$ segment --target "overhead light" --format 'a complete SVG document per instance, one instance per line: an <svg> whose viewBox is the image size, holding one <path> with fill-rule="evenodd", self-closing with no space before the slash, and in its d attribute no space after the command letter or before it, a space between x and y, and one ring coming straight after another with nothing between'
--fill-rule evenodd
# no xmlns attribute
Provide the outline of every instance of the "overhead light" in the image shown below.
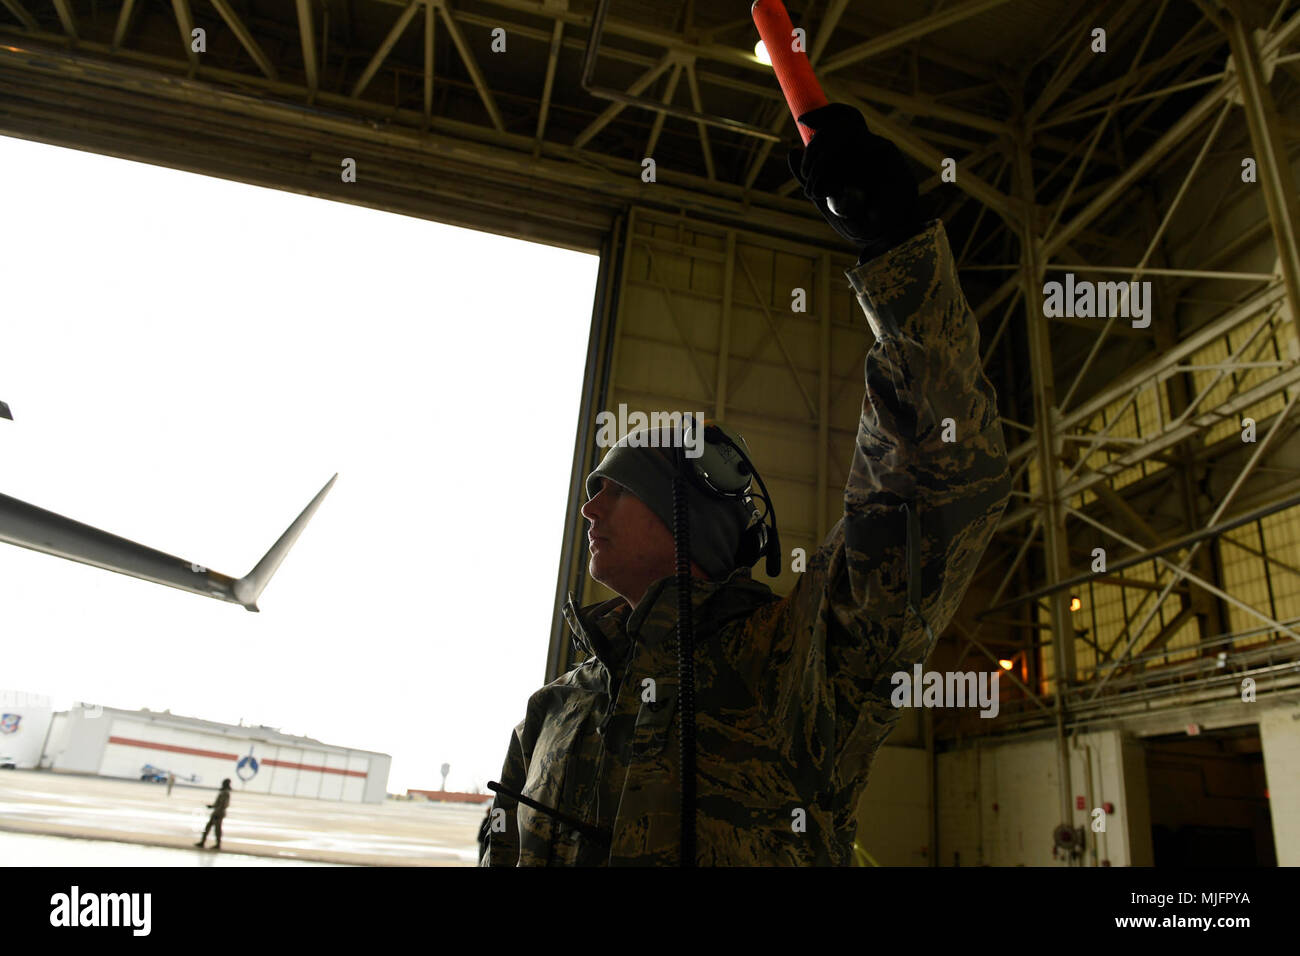
<svg viewBox="0 0 1300 956"><path fill-rule="evenodd" d="M1009 659L1000 659L998 662L1002 669L1007 670L1011 670L1013 666L1013 661Z"/></svg>
<svg viewBox="0 0 1300 956"><path fill-rule="evenodd" d="M1072 596L1070 602L1070 611L1073 612L1080 610L1081 606L1082 606L1080 598L1076 596Z"/></svg>
<svg viewBox="0 0 1300 956"><path fill-rule="evenodd" d="M754 51L756 58L766 65L771 65L771 60L763 42L760 40L755 44Z"/></svg>

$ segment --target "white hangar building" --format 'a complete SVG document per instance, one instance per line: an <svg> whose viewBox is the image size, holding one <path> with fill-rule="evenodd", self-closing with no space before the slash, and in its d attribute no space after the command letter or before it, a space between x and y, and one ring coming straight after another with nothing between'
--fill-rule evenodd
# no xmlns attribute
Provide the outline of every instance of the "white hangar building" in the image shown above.
<svg viewBox="0 0 1300 956"><path fill-rule="evenodd" d="M311 738L288 735L267 727L238 726L147 710L134 711L83 706L52 714L39 766L57 771L89 773L110 777L140 779L149 767L161 773L174 772L178 781L216 787L228 776L234 790L348 802L382 802L386 796L391 757L386 754L331 745Z"/></svg>

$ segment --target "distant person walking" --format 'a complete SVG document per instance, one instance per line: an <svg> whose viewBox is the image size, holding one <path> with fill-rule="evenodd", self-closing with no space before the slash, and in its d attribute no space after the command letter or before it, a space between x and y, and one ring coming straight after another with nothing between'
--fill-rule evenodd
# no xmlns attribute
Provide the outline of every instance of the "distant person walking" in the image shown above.
<svg viewBox="0 0 1300 956"><path fill-rule="evenodd" d="M209 831L215 828L215 849L221 849L222 824L230 799L231 780L226 778L213 804L205 805L213 810L206 825L201 838L194 846L203 848Z"/></svg>
<svg viewBox="0 0 1300 956"><path fill-rule="evenodd" d="M175 774L169 771L167 778L167 794L170 798L175 781Z"/></svg>

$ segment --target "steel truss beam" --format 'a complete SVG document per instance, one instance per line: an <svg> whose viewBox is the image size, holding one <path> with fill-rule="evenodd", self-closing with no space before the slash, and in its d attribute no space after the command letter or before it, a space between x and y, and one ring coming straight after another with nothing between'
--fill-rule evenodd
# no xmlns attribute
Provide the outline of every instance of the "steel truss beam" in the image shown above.
<svg viewBox="0 0 1300 956"><path fill-rule="evenodd" d="M35 31L39 29L38 21L27 11L19 0L0 0L4 5L20 22L29 31Z"/></svg>
<svg viewBox="0 0 1300 956"><path fill-rule="evenodd" d="M1283 289L1277 282L1232 311L1094 397L1074 411L1057 418L1056 433L1060 442L1075 441L1087 446L1065 475L1058 494L1064 499L1095 488L1104 481L1152 459L1168 449L1300 381L1300 364L1295 359L1257 363L1254 357L1277 328ZM1215 371L1214 376L1177 416L1161 420L1157 431L1143 435L1141 441L1111 460L1090 468L1093 457L1100 452L1124 410L1136 404L1144 392L1151 392L1157 409L1161 408L1158 392L1172 376L1195 370ZM1234 333L1243 334L1235 351L1226 362L1200 366L1187 361L1206 344ZM1229 376L1243 364L1277 369L1277 375L1249 389L1240 388ZM1027 506L1007 511L998 527L1004 530L1024 522L1037 508L1036 499ZM1008 456L1012 464L1028 462L1037 451L1036 436L1012 448ZM1233 384L1214 407L1201 408L1205 399L1227 379ZM1091 424L1106 409L1115 413L1100 432L1093 431Z"/></svg>

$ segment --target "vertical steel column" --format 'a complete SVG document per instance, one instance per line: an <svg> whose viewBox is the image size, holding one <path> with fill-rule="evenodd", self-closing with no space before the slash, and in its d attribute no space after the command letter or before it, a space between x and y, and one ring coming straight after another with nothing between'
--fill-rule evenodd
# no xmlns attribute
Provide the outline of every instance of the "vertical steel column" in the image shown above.
<svg viewBox="0 0 1300 956"><path fill-rule="evenodd" d="M1260 61L1256 37L1247 32L1238 0L1233 0L1223 22L1239 77L1239 87L1252 142L1256 152L1258 170L1297 336L1300 339L1300 241L1297 236L1297 215L1300 210L1287 151L1279 131L1279 119Z"/></svg>
<svg viewBox="0 0 1300 956"><path fill-rule="evenodd" d="M1022 252L1021 275L1034 403L1034 424L1040 480L1039 490L1043 504L1044 558L1046 580L1052 586L1070 575L1063 512L1058 492L1060 441L1058 430L1054 374L1047 323L1038 308L1042 301L1043 241L1035 234L1034 211L1036 207L1029 138L1026 131L1016 146L1016 176L1022 203L1020 233ZM1056 692L1057 754L1061 824L1073 824L1069 756L1064 735L1064 696L1074 677L1074 635L1066 605L1067 595L1063 589L1050 594Z"/></svg>
<svg viewBox="0 0 1300 956"><path fill-rule="evenodd" d="M734 266L736 254L736 231L728 228L725 239L725 254L717 367L715 404L713 418L719 421L724 420L726 410L731 332L732 308L732 294L734 278Z"/></svg>
<svg viewBox="0 0 1300 956"><path fill-rule="evenodd" d="M433 0L426 0L423 42L424 71L423 76L423 103L426 131L431 124L433 101L433 90L435 50L434 43L437 12Z"/></svg>

